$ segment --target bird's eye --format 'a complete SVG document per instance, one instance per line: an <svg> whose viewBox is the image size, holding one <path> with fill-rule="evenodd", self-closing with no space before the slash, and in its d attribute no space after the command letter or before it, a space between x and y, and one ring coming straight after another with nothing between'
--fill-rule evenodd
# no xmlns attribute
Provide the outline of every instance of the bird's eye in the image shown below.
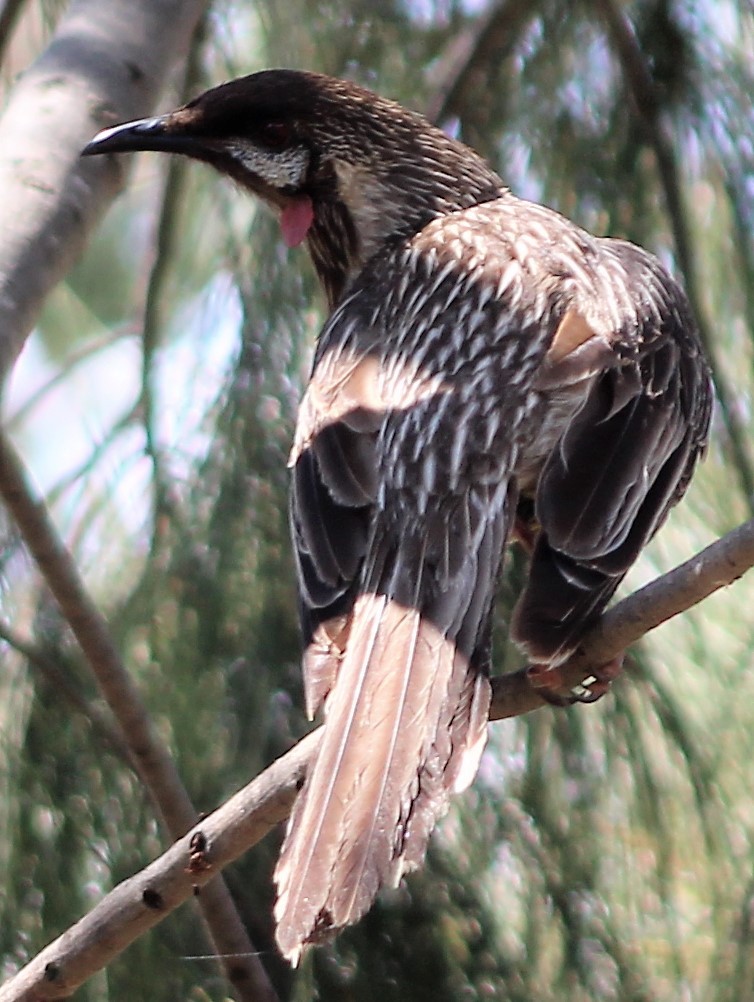
<svg viewBox="0 0 754 1002"><path fill-rule="evenodd" d="M291 128L287 123L280 121L268 121L262 126L260 136L261 140L270 148L276 150L284 149L290 143L292 136Z"/></svg>

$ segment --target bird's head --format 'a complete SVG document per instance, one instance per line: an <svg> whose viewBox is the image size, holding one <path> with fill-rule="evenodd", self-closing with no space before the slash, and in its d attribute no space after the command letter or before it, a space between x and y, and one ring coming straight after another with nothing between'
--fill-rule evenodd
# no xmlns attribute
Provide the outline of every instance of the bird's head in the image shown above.
<svg viewBox="0 0 754 1002"><path fill-rule="evenodd" d="M115 126L99 133L83 151L86 155L150 150L182 154L211 164L271 205L280 215L283 238L290 247L307 240L313 260L332 303L373 253L391 239L412 234L436 216L497 196L503 183L476 153L429 124L423 117L354 84L317 74L290 70L267 70L213 88L172 113Z"/></svg>

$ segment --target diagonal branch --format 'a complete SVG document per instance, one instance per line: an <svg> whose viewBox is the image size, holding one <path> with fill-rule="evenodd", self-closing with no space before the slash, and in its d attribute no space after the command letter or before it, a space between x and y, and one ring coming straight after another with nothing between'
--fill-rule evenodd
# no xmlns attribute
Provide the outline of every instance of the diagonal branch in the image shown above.
<svg viewBox="0 0 754 1002"><path fill-rule="evenodd" d="M314 731L209 817L178 841L162 856L140 873L120 884L88 914L44 950L28 965L0 989L0 1002L37 1002L68 997L84 980L103 967L142 934L155 925L180 904L195 895L201 886L200 902L216 882L208 883L223 867L255 843L287 816L309 760L318 745L320 731Z"/></svg>
<svg viewBox="0 0 754 1002"><path fill-rule="evenodd" d="M143 871L118 886L79 922L51 944L0 990L0 1002L33 1002L64 997L213 878L228 864L257 842L286 817L322 734L317 728L217 810L201 822ZM634 593L610 610L587 636L565 672L565 681L573 686L652 629L738 579L754 564L754 520L750 520L672 571ZM528 683L525 669L493 680L492 720L516 716L546 705Z"/></svg>
<svg viewBox="0 0 754 1002"><path fill-rule="evenodd" d="M168 750L155 731L145 705L115 646L106 621L88 593L72 557L59 537L43 503L33 498L21 463L7 439L0 433L0 494L75 636L96 678L101 691L127 743L132 765L148 790L170 836L174 841L194 825L197 815ZM242 954L246 956L225 964L226 973L242 999L252 1002L273 1002L275 995L223 881L213 883L201 900L202 913L219 955Z"/></svg>

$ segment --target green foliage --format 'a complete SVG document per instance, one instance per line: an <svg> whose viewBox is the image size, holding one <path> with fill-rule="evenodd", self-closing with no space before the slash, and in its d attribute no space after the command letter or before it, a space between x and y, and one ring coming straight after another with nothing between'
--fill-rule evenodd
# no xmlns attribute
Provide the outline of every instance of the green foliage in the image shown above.
<svg viewBox="0 0 754 1002"><path fill-rule="evenodd" d="M304 733L292 560L288 542L286 461L295 408L322 313L309 263L279 248L273 222L199 166L166 181L152 162L139 171L79 266L51 299L39 330L41 350L65 371L13 426L75 550L198 808L210 811ZM434 839L427 866L381 900L363 922L290 973L274 955L270 915L276 839L270 838L227 872L230 887L283 999L547 1002L734 1002L754 993L751 910L754 819L748 763L753 760L750 583L744 581L651 636L631 654L631 670L601 704L495 724L478 782L453 809ZM633 238L682 265L654 146L595 3L477 4L455 0L381 3L262 0L257 6L219 0L197 58L206 83L277 63L348 75L417 107L440 109L441 120L484 151L518 192L545 200L592 228ZM0 793L10 804L0 823L0 972L13 970L164 846L151 806L130 770L81 711L4 643L0 687ZM681 183L702 308L713 329L720 371L739 419L750 417L754 312L751 74L754 28L748 5L639 0L619 7L631 17ZM185 959L209 952L193 909L185 906L80 991L81 999L223 1000L229 991L210 962ZM723 422L717 421L707 462L692 490L630 578L635 585L686 557L748 515ZM57 615L21 566L15 539L2 551L3 613L56 660L86 702L98 699ZM86 460L60 472L38 435L56 393L79 399L88 382L128 388L125 414L97 413L61 434L85 443ZM517 665L503 628L522 569L516 555L500 599L498 660L501 670ZM110 331L127 338L132 365L107 338L86 361L88 378L77 382L67 360ZM164 257L156 253L156 220L166 204ZM468 79L459 69L476 44Z"/></svg>

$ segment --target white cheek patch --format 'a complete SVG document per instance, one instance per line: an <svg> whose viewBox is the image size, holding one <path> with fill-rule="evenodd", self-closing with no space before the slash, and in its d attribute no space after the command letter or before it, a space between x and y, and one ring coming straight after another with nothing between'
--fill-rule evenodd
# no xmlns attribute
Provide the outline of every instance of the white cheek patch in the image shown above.
<svg viewBox="0 0 754 1002"><path fill-rule="evenodd" d="M308 151L302 148L296 148L277 153L273 153L238 139L227 144L225 150L250 173L275 188L298 187L303 183L308 168L309 158Z"/></svg>

